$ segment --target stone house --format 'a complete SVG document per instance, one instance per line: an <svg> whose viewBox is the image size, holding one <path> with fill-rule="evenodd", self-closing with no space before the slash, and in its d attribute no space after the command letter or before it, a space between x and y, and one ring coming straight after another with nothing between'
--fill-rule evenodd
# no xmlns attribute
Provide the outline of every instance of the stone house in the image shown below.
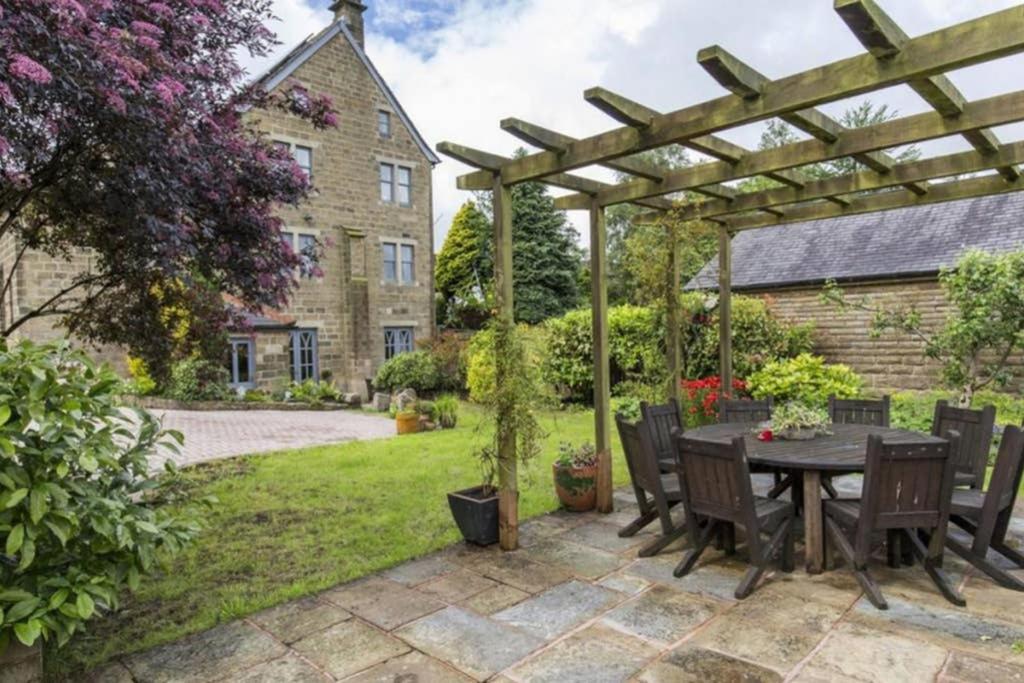
<svg viewBox="0 0 1024 683"><path fill-rule="evenodd" d="M285 238L299 251L319 242L325 246L318 262L322 277L312 277L312 264L298 273L300 284L287 309L250 316L248 331L232 334L229 366L232 386L273 388L294 380L330 378L345 390L362 392L380 364L393 355L412 349L418 340L431 338L434 329L433 276L432 167L439 162L364 51L363 4L357 0L340 0L331 5L336 17L329 26L309 37L257 79L268 90L296 85L331 96L338 114L338 128L317 131L311 124L280 111L254 111L249 114L274 143L289 148L299 166L312 175L314 193L300 208L282 208ZM88 254L66 261L34 253L21 261L7 310L42 301L88 264ZM40 341L64 334L42 318L25 327L24 334ZM95 355L123 368L124 351L100 348ZM0 262L13 247L0 245Z"/></svg>
<svg viewBox="0 0 1024 683"><path fill-rule="evenodd" d="M846 363L863 376L868 386L877 389L929 389L937 384L939 365L923 357L923 342L904 334L887 334L877 340L870 337L871 313L839 310L820 301L821 288L828 279L836 280L850 298L866 298L871 306L914 306L921 314L925 328L934 330L943 323L950 308L937 280L941 268L954 266L961 254L972 248L996 253L1024 248L1024 193L1010 193L993 196L739 232L733 239L733 291L746 295L764 296L780 318L796 322L813 322L816 330L816 351L832 361ZM716 290L718 273L716 256L686 285L686 289ZM1011 359L1018 389L1024 372L1024 357Z"/></svg>

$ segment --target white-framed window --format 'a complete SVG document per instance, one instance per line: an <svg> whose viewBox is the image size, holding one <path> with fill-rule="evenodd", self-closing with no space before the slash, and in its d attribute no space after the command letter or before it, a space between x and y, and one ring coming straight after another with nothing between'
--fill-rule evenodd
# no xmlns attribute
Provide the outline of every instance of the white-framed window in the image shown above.
<svg viewBox="0 0 1024 683"><path fill-rule="evenodd" d="M401 206L406 207L411 206L412 186L412 167L401 166L390 163L380 162L379 167L380 198L383 203L396 203Z"/></svg>
<svg viewBox="0 0 1024 683"><path fill-rule="evenodd" d="M236 388L253 388L255 384L255 349L254 340L247 338L230 339L230 349L227 367L230 374L230 386Z"/></svg>
<svg viewBox="0 0 1024 683"><path fill-rule="evenodd" d="M291 331L289 339L289 350L290 370L292 378L295 382L302 382L309 379L318 380L319 374L317 329L300 329Z"/></svg>
<svg viewBox="0 0 1024 683"><path fill-rule="evenodd" d="M390 138L392 134L392 119L391 112L384 110L378 110L377 115L377 125L379 135L383 138Z"/></svg>
<svg viewBox="0 0 1024 683"><path fill-rule="evenodd" d="M313 151L312 147L292 143L285 141L274 141L274 145L279 148L289 152L296 164L305 172L311 184L313 179Z"/></svg>
<svg viewBox="0 0 1024 683"><path fill-rule="evenodd" d="M384 327L384 349L385 361L401 353L410 352L414 350L414 332L412 327Z"/></svg>
<svg viewBox="0 0 1024 683"><path fill-rule="evenodd" d="M316 235L312 234L282 231L282 238L300 258L299 273L302 278L313 278L318 264L317 243Z"/></svg>
<svg viewBox="0 0 1024 683"><path fill-rule="evenodd" d="M411 285L415 283L415 246L409 243L397 241L393 242L385 241L381 243L382 255L382 278L384 282L396 284Z"/></svg>

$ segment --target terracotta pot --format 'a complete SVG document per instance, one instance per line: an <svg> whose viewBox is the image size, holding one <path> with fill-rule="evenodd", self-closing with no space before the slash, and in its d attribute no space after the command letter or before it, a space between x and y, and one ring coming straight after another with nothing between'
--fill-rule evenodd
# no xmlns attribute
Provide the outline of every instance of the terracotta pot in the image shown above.
<svg viewBox="0 0 1024 683"><path fill-rule="evenodd" d="M404 415L400 413L395 416L397 432L400 435L416 433L419 429L419 415L416 413L412 413L408 415Z"/></svg>
<svg viewBox="0 0 1024 683"><path fill-rule="evenodd" d="M596 502L596 488L597 468L596 464L588 467L564 467L554 462L553 467L553 474L556 492L562 505L568 510L582 512L594 509Z"/></svg>

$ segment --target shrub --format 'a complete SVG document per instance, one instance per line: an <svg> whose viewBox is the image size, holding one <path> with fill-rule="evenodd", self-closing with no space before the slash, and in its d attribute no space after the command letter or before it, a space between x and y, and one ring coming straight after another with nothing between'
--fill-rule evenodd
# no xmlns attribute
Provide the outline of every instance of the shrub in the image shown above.
<svg viewBox="0 0 1024 683"><path fill-rule="evenodd" d="M437 390L441 384L441 376L434 358L431 354L425 351L414 351L396 355L384 363L378 371L374 383L375 388L384 391L396 391L407 388L412 388L418 393L428 393Z"/></svg>
<svg viewBox="0 0 1024 683"><path fill-rule="evenodd" d="M24 342L10 349L0 346L0 529L5 553L0 565L0 606L4 615L0 633L0 651L12 636L28 646L41 637L62 645L93 616L116 608L122 587L136 588L141 576L191 541L199 530L186 505L176 515L169 512L170 492L175 481L173 465L168 466L168 475L158 479L149 474L148 456L171 436L180 443L181 435L161 432L159 422L144 411L125 412L117 400L122 381L108 368L97 368L85 355L72 351L66 343L44 346Z"/></svg>
<svg viewBox="0 0 1024 683"><path fill-rule="evenodd" d="M495 334L493 325L472 336L467 349L467 387L470 400L479 403L487 403L495 390L495 361L494 354ZM519 325L515 329L516 344L521 347L526 361L516 370L528 376L530 386L536 387L542 394L538 397L543 403L551 399L549 387L544 383L541 369L547 356L548 337L544 328Z"/></svg>
<svg viewBox="0 0 1024 683"><path fill-rule="evenodd" d="M178 362L173 366L167 392L168 397L176 400L187 401L212 400L223 400L231 397L231 392L228 386L229 374L225 368L208 360L197 358L190 358Z"/></svg>
<svg viewBox="0 0 1024 683"><path fill-rule="evenodd" d="M436 421L436 406L433 401L425 400L421 400L416 403L414 407L418 414L426 417L432 422Z"/></svg>
<svg viewBox="0 0 1024 683"><path fill-rule="evenodd" d="M431 355L437 368L439 379L437 389L448 391L461 391L466 385L466 351L468 343L466 338L458 333L451 331L446 331L422 344L422 348Z"/></svg>
<svg viewBox="0 0 1024 683"><path fill-rule="evenodd" d="M259 403L269 402L272 398L264 391L257 389L250 389L245 392L242 398L244 402Z"/></svg>
<svg viewBox="0 0 1024 683"><path fill-rule="evenodd" d="M329 382L324 381L318 382L308 379L300 383L293 382L288 388L288 392L292 401L307 403L314 405L319 405L325 402L336 402L340 400L340 392Z"/></svg>
<svg viewBox="0 0 1024 683"><path fill-rule="evenodd" d="M126 386L128 393L138 396L148 396L155 392L157 384L150 374L145 360L132 356L127 356L126 361L130 379Z"/></svg>
<svg viewBox="0 0 1024 683"><path fill-rule="evenodd" d="M434 403L436 421L441 428L448 429L454 428L457 424L459 404L457 398L453 395L448 394L438 397Z"/></svg>
<svg viewBox="0 0 1024 683"><path fill-rule="evenodd" d="M826 407L829 394L841 398L852 398L858 395L864 381L848 366L841 364L826 364L824 358L804 353L792 359L771 362L749 377L748 383L752 396L760 399L771 397L777 401L797 401L812 407Z"/></svg>
<svg viewBox="0 0 1024 683"><path fill-rule="evenodd" d="M641 400L633 397L622 397L618 398L613 398L611 407L613 415L630 422L637 422L642 418L641 409Z"/></svg>

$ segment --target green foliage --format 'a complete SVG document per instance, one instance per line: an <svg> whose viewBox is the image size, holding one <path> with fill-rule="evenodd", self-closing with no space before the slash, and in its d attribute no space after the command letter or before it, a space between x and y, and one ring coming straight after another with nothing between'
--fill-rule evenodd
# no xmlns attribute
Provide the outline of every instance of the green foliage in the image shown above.
<svg viewBox="0 0 1024 683"><path fill-rule="evenodd" d="M312 379L308 379L300 383L292 382L287 389L291 401L319 405L325 402L338 402L341 397L340 393L331 382L322 381L318 382Z"/></svg>
<svg viewBox="0 0 1024 683"><path fill-rule="evenodd" d="M569 468L577 468L590 467L597 464L597 454L595 446L587 441L578 446L574 446L571 442L562 441L559 445L558 454L554 463L560 467Z"/></svg>
<svg viewBox="0 0 1024 683"><path fill-rule="evenodd" d="M666 296L672 296L677 292L672 275L671 244L673 239L679 251L680 277L680 287L692 279L717 251L717 230L709 222L691 220L687 221L676 219L671 214L659 223L638 225L634 227L625 241L622 263L630 287L629 300L639 305L665 307Z"/></svg>
<svg viewBox="0 0 1024 683"><path fill-rule="evenodd" d="M636 422L642 419L641 406L641 399L635 397L630 395L626 395L621 397L616 397L612 399L611 406L613 415L620 417L625 420L632 422Z"/></svg>
<svg viewBox="0 0 1024 683"><path fill-rule="evenodd" d="M493 275L493 264L490 252L491 226L487 216L471 201L467 201L455 215L436 262L435 276L436 288L441 301L441 314L439 318L446 326L464 328L472 321L466 313L480 308Z"/></svg>
<svg viewBox="0 0 1024 683"><path fill-rule="evenodd" d="M840 398L852 398L858 395L864 381L845 364L826 364L824 358L804 353L792 359L768 362L762 369L749 376L747 380L750 392L756 398L763 399L769 397L781 402L795 401L817 408L826 406L830 394Z"/></svg>
<svg viewBox="0 0 1024 683"><path fill-rule="evenodd" d="M457 427L459 406L457 397L451 394L446 394L438 397L434 402L435 417L439 426L444 429L451 429Z"/></svg>
<svg viewBox="0 0 1024 683"><path fill-rule="evenodd" d="M495 389L495 376L496 362L494 356L495 340L494 323L490 323L488 327L478 332L471 338L466 351L467 379L466 386L471 401L482 404L488 404ZM525 325L517 325L517 344L522 346L526 360L522 367L516 369L517 372L529 376L529 382L537 387L542 401L546 403L551 401L551 393L544 381L541 369L547 354L548 336L544 327L532 327Z"/></svg>
<svg viewBox="0 0 1024 683"><path fill-rule="evenodd" d="M448 391L461 391L466 384L467 363L466 359L468 344L467 338L455 331L443 331L422 346L433 358L439 374L439 380L438 389Z"/></svg>
<svg viewBox="0 0 1024 683"><path fill-rule="evenodd" d="M263 403L271 400L271 396L259 389L248 389L242 397L244 402L257 403Z"/></svg>
<svg viewBox="0 0 1024 683"><path fill-rule="evenodd" d="M933 333L924 329L920 313L911 307L873 307L866 298L850 301L834 282L827 283L821 299L842 309L858 309L873 312L872 334L876 337L889 331L911 334L925 341L925 356L942 362L942 380L946 386L960 391L960 405L970 406L978 389L1004 387L1013 379L1007 362L1014 354L1024 351L1024 250L995 255L973 249L964 254L953 269L944 269L938 278L952 311L941 328Z"/></svg>
<svg viewBox="0 0 1024 683"><path fill-rule="evenodd" d="M818 434L828 433L828 428L831 421L827 410L821 407L807 405L798 401L789 401L774 408L772 412L771 425L772 430L782 436L789 431L801 431L812 430Z"/></svg>
<svg viewBox="0 0 1024 683"><path fill-rule="evenodd" d="M174 481L173 466L161 480L149 474L147 459L161 442L172 448L182 435L162 432L158 421L142 410L128 416L117 404L121 381L107 368L97 368L85 355L72 351L66 343L44 346L24 342L12 348L0 348L0 529L5 554L0 563L0 652L13 636L28 646L41 637L62 645L93 616L115 609L122 587L137 588L141 576L154 570L159 561L178 552L193 539L199 527L187 516L177 517L167 512L168 488Z"/></svg>
<svg viewBox="0 0 1024 683"><path fill-rule="evenodd" d="M435 403L433 401L425 400L418 400L414 406L415 409L418 414L425 417L432 422L436 421L437 412Z"/></svg>
<svg viewBox="0 0 1024 683"><path fill-rule="evenodd" d="M379 390L392 392L407 388L412 388L418 393L427 393L435 391L442 385L442 378L434 357L426 351L419 350L411 352L397 354L386 362L380 367L374 380L374 386Z"/></svg>
<svg viewBox="0 0 1024 683"><path fill-rule="evenodd" d="M228 387L229 377L228 371L220 365L201 358L193 357L174 363L166 393L168 398L182 401L225 400L231 397L232 393Z"/></svg>
<svg viewBox="0 0 1024 683"><path fill-rule="evenodd" d="M130 381L126 384L128 393L139 396L147 396L153 394L157 388L157 384L150 374L146 363L143 359L129 355L126 360Z"/></svg>

